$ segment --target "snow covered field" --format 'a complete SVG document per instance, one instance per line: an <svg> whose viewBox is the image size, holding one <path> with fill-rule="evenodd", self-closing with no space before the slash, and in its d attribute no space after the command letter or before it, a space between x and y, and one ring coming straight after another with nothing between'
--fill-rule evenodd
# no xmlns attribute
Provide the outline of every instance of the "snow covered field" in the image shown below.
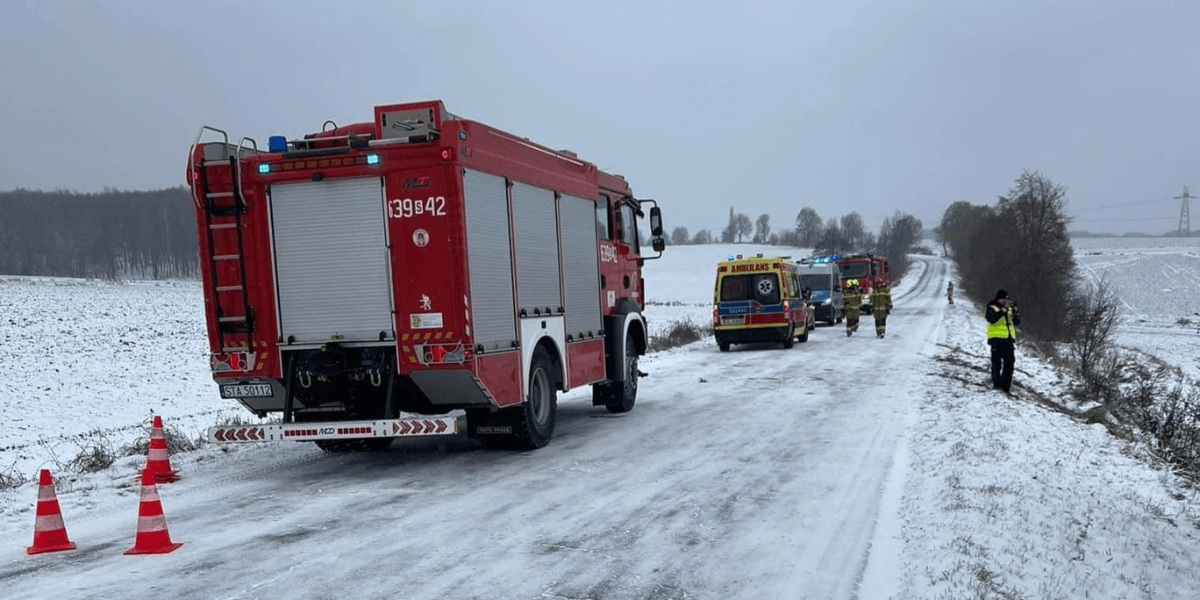
<svg viewBox="0 0 1200 600"><path fill-rule="evenodd" d="M1191 378L1200 380L1200 238L1081 238L1072 240L1080 270L1097 281L1106 281L1116 292L1125 310L1117 338L1117 343L1150 353L1184 370Z"/></svg>
<svg viewBox="0 0 1200 600"><path fill-rule="evenodd" d="M183 480L159 487L172 538L186 545L166 556L122 557L134 539L141 457L130 457L99 473L72 474L60 468L95 429L122 445L143 437L150 410L187 432L236 412L208 379L199 285L190 283L108 284L83 281L0 279L0 402L4 422L0 466L34 477L37 467L54 468L66 526L78 551L28 557L37 487L31 482L0 493L0 598L57 598L629 598L995 599L1196 598L1200 583L1197 495L1139 447L1112 439L1105 430L1043 407L1038 397L1057 399L1068 382L1018 349L1015 399L987 389L987 352L977 307L946 304L942 293L953 269L943 258L917 257L913 270L894 291L895 307L885 340L822 326L793 350L745 345L720 354L711 339L646 357L637 408L623 416L592 408L587 389L560 394L558 429L549 447L535 452L487 452L465 438L404 440L376 454L327 455L305 444L210 447L171 457ZM685 317L704 325L710 318L714 264L732 254L758 252L747 245L671 247L659 261L646 261L649 316L655 329ZM1147 270L1177 268L1197 260L1195 248L1130 249L1114 247L1078 259L1100 273L1123 252L1135 254ZM1180 338L1195 356L1196 337L1145 335L1145 343ZM1126 297L1129 304L1151 314L1151 298ZM1149 324L1171 330L1166 316Z"/></svg>

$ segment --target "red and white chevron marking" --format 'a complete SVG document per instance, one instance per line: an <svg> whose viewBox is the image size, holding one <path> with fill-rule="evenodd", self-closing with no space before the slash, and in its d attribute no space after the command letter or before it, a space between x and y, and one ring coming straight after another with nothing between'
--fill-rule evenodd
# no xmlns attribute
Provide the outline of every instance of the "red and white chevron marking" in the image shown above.
<svg viewBox="0 0 1200 600"><path fill-rule="evenodd" d="M213 442L226 443L278 441L282 440L303 441L342 439L358 439L378 437L403 437L441 435L453 435L458 433L457 417L418 418L409 417L400 419L369 421L262 425L256 426L222 426L209 429L209 440Z"/></svg>

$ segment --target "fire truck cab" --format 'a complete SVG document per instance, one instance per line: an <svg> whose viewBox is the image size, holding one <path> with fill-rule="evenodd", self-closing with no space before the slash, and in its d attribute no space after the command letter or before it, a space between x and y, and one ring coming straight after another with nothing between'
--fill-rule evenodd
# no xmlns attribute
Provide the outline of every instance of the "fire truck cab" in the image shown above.
<svg viewBox="0 0 1200 600"><path fill-rule="evenodd" d="M718 263L714 296L713 320L714 332L718 348L723 352L729 351L731 345L762 342L780 342L786 350L792 348L795 341L806 342L815 324L814 311L810 303L811 291L802 287L796 265L787 257L766 257L759 254L754 257L731 256L729 260Z"/></svg>
<svg viewBox="0 0 1200 600"><path fill-rule="evenodd" d="M447 112L441 101L375 106L373 121L340 126L328 121L322 131L294 140L273 136L265 150L247 137L233 145L224 131L203 127L190 152L187 171L196 213L213 376L223 397L235 398L257 415L279 414L278 425L212 428L208 437L219 442L285 439L315 442L326 450L386 448L396 436L454 434L463 408L469 434L489 445L537 448L549 443L554 431L557 391L592 385L593 404L618 413L632 409L638 392L638 358L648 346L641 264L663 249L661 215L654 200L638 200L622 176L606 173L576 156ZM640 246L638 223L648 207L654 255Z"/></svg>

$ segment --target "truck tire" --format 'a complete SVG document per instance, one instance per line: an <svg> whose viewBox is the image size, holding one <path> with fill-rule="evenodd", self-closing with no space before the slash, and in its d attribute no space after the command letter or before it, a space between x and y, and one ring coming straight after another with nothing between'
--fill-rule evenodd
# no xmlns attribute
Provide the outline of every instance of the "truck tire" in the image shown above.
<svg viewBox="0 0 1200 600"><path fill-rule="evenodd" d="M607 410L612 413L625 413L633 409L637 397L639 375L637 351L631 339L627 336L625 342L625 381L620 383L614 382L604 387L607 398L605 404Z"/></svg>
<svg viewBox="0 0 1200 600"><path fill-rule="evenodd" d="M797 338L800 343L804 343L808 342L810 330L815 326L815 322L811 324L806 323L804 328L804 332Z"/></svg>
<svg viewBox="0 0 1200 600"><path fill-rule="evenodd" d="M789 349L793 348L796 335L795 332L795 325L789 322L787 334L783 342L783 349Z"/></svg>
<svg viewBox="0 0 1200 600"><path fill-rule="evenodd" d="M520 406L504 410L513 423L513 440L518 448L535 449L547 446L553 435L556 418L556 397L557 391L554 386L554 378L551 372L552 362L544 348L539 347L534 352L530 367L528 394L526 401Z"/></svg>
<svg viewBox="0 0 1200 600"><path fill-rule="evenodd" d="M718 342L718 347L721 352L726 352L730 351L731 344L727 342Z"/></svg>

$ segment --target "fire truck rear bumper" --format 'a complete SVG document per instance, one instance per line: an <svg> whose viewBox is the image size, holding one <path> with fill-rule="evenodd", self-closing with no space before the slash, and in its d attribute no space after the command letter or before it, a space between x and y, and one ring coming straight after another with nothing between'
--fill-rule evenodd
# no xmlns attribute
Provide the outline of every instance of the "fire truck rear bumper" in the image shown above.
<svg viewBox="0 0 1200 600"><path fill-rule="evenodd" d="M208 429L208 441L218 443L263 442L278 441L308 441L455 435L459 432L457 415L429 417L416 415L397 419L366 421L316 422L247 426L218 426Z"/></svg>

